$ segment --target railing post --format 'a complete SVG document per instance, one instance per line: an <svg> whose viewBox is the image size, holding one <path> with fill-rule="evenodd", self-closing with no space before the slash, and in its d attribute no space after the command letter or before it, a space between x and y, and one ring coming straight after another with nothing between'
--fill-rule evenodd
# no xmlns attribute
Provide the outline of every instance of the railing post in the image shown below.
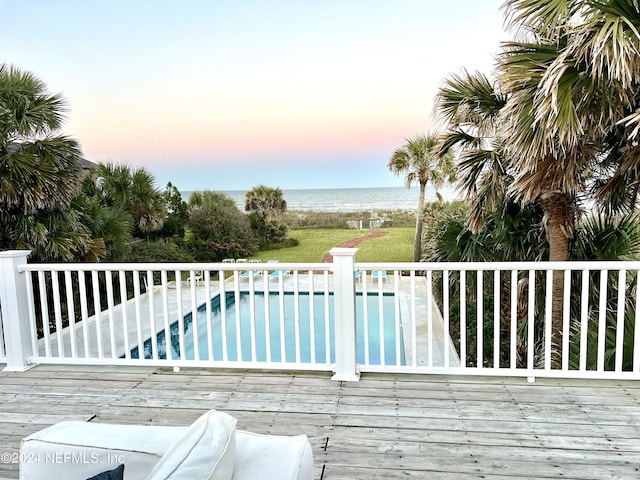
<svg viewBox="0 0 640 480"><path fill-rule="evenodd" d="M335 325L335 363L333 380L344 381L358 381L360 377L357 367L356 335L355 298L355 255L358 248L334 248L329 252L333 257Z"/></svg>
<svg viewBox="0 0 640 480"><path fill-rule="evenodd" d="M7 365L4 370L9 371L24 371L31 367L28 359L33 355L32 348L32 341L30 329L29 306L25 277L26 273L22 273L18 271L19 266L26 264L30 251L26 250L0 251L0 304L3 326L7 360Z"/></svg>

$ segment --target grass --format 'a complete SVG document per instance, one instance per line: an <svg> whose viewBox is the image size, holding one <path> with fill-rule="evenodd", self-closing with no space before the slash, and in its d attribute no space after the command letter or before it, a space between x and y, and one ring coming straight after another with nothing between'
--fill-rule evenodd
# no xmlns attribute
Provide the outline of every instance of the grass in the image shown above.
<svg viewBox="0 0 640 480"><path fill-rule="evenodd" d="M415 229L414 227L393 227L389 228L383 228L380 230L386 234L382 237L366 241L359 245L359 250L356 256L356 261L361 262L411 262L413 255L413 248Z"/></svg>
<svg viewBox="0 0 640 480"><path fill-rule="evenodd" d="M263 262L269 260L278 260L282 262L297 262L306 263L321 262L325 254L332 248L352 239L368 236L370 232L347 229L303 229L301 230L292 230L288 236L299 240L299 245L295 247L275 250L262 251L252 257L261 259ZM366 241L358 246L359 250L356 256L356 261L365 262L388 261L393 262L412 261L414 228L406 227L382 228L386 236Z"/></svg>

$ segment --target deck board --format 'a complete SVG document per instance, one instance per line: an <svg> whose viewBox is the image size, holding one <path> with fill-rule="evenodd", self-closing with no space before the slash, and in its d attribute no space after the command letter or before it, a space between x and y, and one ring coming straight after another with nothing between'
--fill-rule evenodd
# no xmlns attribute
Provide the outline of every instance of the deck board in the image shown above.
<svg viewBox="0 0 640 480"><path fill-rule="evenodd" d="M0 372L0 452L17 452L21 438L62 419L128 424L187 425L211 407L230 413L238 419L238 428L267 434L308 434L314 453L316 478L323 480L421 478L455 479L484 478L495 480L530 478L639 478L640 469L640 382L542 379L530 384L524 379L375 374L363 375L360 382L335 382L325 373L253 372L185 369L177 373L169 369L129 367L39 366L22 373ZM18 464L0 463L0 480L18 478Z"/></svg>

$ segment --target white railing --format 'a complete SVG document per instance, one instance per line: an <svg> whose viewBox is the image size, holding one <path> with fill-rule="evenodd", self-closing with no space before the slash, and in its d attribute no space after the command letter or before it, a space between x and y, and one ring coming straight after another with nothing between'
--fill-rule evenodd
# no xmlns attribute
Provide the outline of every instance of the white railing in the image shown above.
<svg viewBox="0 0 640 480"><path fill-rule="evenodd" d="M496 375L536 377L540 376L598 378L640 378L640 331L637 313L640 306L640 262L510 262L492 263L356 264L356 268L372 271L383 268L396 300L396 310L401 309L400 322L394 316L395 339L400 338L404 344L399 350L406 354L401 366L386 354L379 363L360 362L360 371ZM385 280L379 275L372 286L380 292ZM403 306L402 295L413 299ZM379 351L386 347L381 341Z"/></svg>
<svg viewBox="0 0 640 480"><path fill-rule="evenodd" d="M333 371L337 380L356 380L360 372L386 372L603 378L640 378L640 328L636 328L639 305L640 262L398 263L354 263L355 249L333 249L334 263L90 264L26 264L24 260L3 269L5 285L11 280L9 272L14 267L14 282L25 291L25 301L15 307L20 314L8 316L3 312L8 349L20 345L19 352L7 351L7 365L15 369L38 363L62 363L185 366Z"/></svg>
<svg viewBox="0 0 640 480"><path fill-rule="evenodd" d="M35 313L31 328L39 334L33 346L35 363L144 364L152 365L331 370L330 356L315 349L316 345L329 343L329 328L310 328L301 310L303 304L311 308L319 301L326 303L330 292L329 271L331 264L176 264L26 265L24 272L32 272ZM41 327L48 317L50 327ZM321 331L324 338L315 338Z"/></svg>

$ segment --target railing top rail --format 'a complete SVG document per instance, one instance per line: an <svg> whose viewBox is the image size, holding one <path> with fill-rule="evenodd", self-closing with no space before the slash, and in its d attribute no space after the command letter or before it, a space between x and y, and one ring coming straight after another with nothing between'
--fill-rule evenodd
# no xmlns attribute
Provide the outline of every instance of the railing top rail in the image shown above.
<svg viewBox="0 0 640 480"><path fill-rule="evenodd" d="M569 261L565 262L535 261L525 262L405 262L356 262L355 269L372 270L439 271L459 271L532 270L542 271L553 270L571 270L575 271L588 270L640 270L640 261Z"/></svg>
<svg viewBox="0 0 640 480"><path fill-rule="evenodd" d="M530 261L526 262L355 262L355 270L389 270L412 271L489 271L534 270L538 271L561 270L579 271L584 270L640 270L640 261L597 261L539 262ZM221 271L239 271L254 270L258 271L291 270L306 271L310 270L319 271L333 271L333 263L307 263L285 262L279 263L263 262L261 263L39 263L29 263L20 266L20 271L117 271L121 270L130 271L171 271L180 270L185 271L198 270Z"/></svg>
<svg viewBox="0 0 640 480"><path fill-rule="evenodd" d="M221 271L242 271L251 270L262 271L266 270L270 271L287 269L303 271L314 270L331 270L333 266L331 263L300 263L286 262L278 263L262 262L260 263L43 263L39 264L33 263L25 264L20 266L20 271L116 271L120 270L133 271L173 271L178 270L185 271L198 270Z"/></svg>

